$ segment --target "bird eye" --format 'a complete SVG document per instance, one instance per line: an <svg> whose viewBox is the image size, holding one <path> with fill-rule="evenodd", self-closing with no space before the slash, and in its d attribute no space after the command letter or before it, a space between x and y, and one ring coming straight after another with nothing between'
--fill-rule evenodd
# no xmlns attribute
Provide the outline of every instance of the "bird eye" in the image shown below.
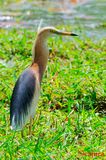
<svg viewBox="0 0 106 160"><path fill-rule="evenodd" d="M51 33L54 31L50 30Z"/></svg>

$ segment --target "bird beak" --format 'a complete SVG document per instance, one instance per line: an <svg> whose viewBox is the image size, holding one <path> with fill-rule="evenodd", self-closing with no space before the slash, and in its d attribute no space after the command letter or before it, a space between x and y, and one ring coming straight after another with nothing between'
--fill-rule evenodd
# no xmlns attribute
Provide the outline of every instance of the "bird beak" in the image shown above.
<svg viewBox="0 0 106 160"><path fill-rule="evenodd" d="M76 34L71 32L67 32L58 30L55 30L52 32L60 35L73 36L79 36Z"/></svg>
<svg viewBox="0 0 106 160"><path fill-rule="evenodd" d="M79 36L77 34L71 33L71 36Z"/></svg>

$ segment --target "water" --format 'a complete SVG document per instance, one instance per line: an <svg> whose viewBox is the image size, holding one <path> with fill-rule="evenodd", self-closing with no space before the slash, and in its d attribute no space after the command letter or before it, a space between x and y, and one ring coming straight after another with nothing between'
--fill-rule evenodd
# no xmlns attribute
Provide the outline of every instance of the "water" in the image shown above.
<svg viewBox="0 0 106 160"><path fill-rule="evenodd" d="M77 3L73 1L73 3L68 0L43 0L37 1L29 0L17 0L16 2L14 1L10 3L4 5L0 5L2 6L0 12L0 28L28 28L34 30L36 30L41 22L41 26L50 26L69 25L72 27L72 31L76 29L82 32L88 36L88 37L92 37L93 36L99 38L106 37L106 31L105 33L106 27L106 0L100 0L102 1L96 0L79 0Z"/></svg>

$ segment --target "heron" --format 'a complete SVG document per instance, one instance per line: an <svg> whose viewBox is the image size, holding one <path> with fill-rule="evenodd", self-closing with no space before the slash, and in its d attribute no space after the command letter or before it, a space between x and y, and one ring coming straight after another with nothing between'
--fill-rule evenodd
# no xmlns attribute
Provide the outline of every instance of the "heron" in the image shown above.
<svg viewBox="0 0 106 160"><path fill-rule="evenodd" d="M22 132L24 127L29 121L29 134L31 135L32 126L32 122L34 117L37 106L40 93L41 84L44 72L46 68L47 63L49 54L49 50L47 44L48 37L54 34L61 35L72 36L76 36L78 35L71 32L68 32L59 30L54 27L44 27L38 31L36 39L34 42L34 43L32 51L32 61L30 66L24 70L17 80L14 88L12 93L10 105L10 126L12 130L17 130L15 131L21 130Z"/></svg>

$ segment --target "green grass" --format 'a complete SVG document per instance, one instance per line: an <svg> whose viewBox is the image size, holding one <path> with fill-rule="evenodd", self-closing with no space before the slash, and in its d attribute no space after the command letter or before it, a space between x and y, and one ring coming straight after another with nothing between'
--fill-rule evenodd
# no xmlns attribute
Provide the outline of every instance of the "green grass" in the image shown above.
<svg viewBox="0 0 106 160"><path fill-rule="evenodd" d="M11 29L13 30L0 30L0 101L0 110L1 108L0 117L0 159L5 159L40 160L61 160L59 159L67 160L82 159L86 160L93 159L106 159L106 118L105 114L98 113L96 110L103 111L106 107L106 39L96 40L85 37L58 37L56 36L49 39L48 44L50 48L50 56L45 74L43 78L41 94L37 111L35 117L33 128L33 137L28 137L28 123L24 130L24 138L21 138L20 132L14 132L10 130L9 121L9 109L12 90L17 79L23 70L31 64L32 55L31 53L32 45L36 35L33 31L19 30ZM102 153L105 155L92 157L92 153Z"/></svg>

